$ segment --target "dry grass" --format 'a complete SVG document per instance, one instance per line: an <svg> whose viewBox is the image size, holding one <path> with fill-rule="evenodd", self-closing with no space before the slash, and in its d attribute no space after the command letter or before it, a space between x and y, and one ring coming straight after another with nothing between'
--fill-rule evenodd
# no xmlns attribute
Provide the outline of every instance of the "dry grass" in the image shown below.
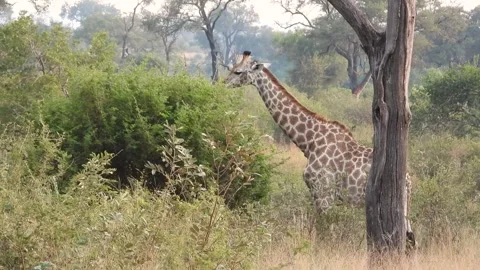
<svg viewBox="0 0 480 270"><path fill-rule="evenodd" d="M287 145L278 145L276 146L278 151L277 155L274 156L279 160L276 161L284 161L283 168L296 169L300 169L302 172L307 163L307 159L298 147L297 147L292 143L291 143ZM304 173L300 174L301 175Z"/></svg>
<svg viewBox="0 0 480 270"><path fill-rule="evenodd" d="M297 270L306 269L368 269L367 253L363 246L359 248L349 244L318 243L311 247L301 249L302 244L296 239L283 239L285 240L271 245L258 257L255 263L254 269L293 269ZM421 248L410 256L399 259L387 261L380 269L460 269L478 269L480 264L480 237L476 232L465 233L459 240L453 242L449 241L435 244L427 248Z"/></svg>

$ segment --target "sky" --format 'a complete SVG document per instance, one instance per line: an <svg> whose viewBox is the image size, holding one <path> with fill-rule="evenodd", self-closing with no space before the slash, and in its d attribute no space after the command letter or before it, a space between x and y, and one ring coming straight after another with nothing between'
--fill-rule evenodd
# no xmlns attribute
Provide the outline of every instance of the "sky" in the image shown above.
<svg viewBox="0 0 480 270"><path fill-rule="evenodd" d="M248 0L247 3L254 6L254 10L259 14L260 22L262 24L275 27L275 22L279 22L285 24L291 20L290 15L284 13L282 8L277 4L273 4L271 0ZM138 1L136 0L99 0L99 2L111 4L123 12L130 12ZM79 0L51 0L52 2L49 11L49 16L59 19L59 15L62 5L66 2L70 4L73 4ZM480 4L480 0L443 0L444 3L448 4L464 6L465 10L470 10ZM14 11L17 15L20 10L25 10L33 12L33 7L28 2L28 0L11 0L15 3L14 7ZM315 17L314 11L310 11L312 17ZM162 2L162 0L155 0L156 3ZM152 7L153 11L156 8Z"/></svg>

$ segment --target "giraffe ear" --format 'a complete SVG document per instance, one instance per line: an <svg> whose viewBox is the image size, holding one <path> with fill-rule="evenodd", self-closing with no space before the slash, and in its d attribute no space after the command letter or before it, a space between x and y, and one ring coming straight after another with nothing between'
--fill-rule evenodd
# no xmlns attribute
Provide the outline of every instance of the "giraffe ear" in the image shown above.
<svg viewBox="0 0 480 270"><path fill-rule="evenodd" d="M267 68L272 64L268 63L255 63L252 68L254 70L260 70L264 68Z"/></svg>
<svg viewBox="0 0 480 270"><path fill-rule="evenodd" d="M264 68L264 64L262 63L255 63L252 67L253 70L262 70Z"/></svg>

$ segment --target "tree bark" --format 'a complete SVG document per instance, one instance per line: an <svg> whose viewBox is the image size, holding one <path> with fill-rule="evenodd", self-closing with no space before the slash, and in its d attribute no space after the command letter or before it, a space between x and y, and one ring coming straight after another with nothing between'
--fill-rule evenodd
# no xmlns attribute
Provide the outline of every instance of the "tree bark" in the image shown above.
<svg viewBox="0 0 480 270"><path fill-rule="evenodd" d="M406 165L408 134L411 117L408 101L408 83L411 63L415 17L415 0L388 0L388 6L387 27L385 32L378 32L369 21L365 13L361 10L350 0L328 0L355 30L369 59L374 87L374 98L372 106L374 129L374 146L373 161L366 190L367 243L369 251L374 253L397 252L401 253L405 252L406 244L405 203L406 205Z"/></svg>
<svg viewBox="0 0 480 270"><path fill-rule="evenodd" d="M213 83L216 83L218 80L218 53L215 42L213 31L213 28L211 32L207 30L205 32L209 44L211 55L212 76L211 77Z"/></svg>
<svg viewBox="0 0 480 270"><path fill-rule="evenodd" d="M361 75L365 75L363 80L359 84L358 81L360 72L361 58L362 57L360 51L361 47L360 44L354 43L350 43L346 48L342 48L336 45L335 46L335 52L347 60L347 73L349 80L349 86L352 92L352 94L358 97L361 92L370 79L370 72Z"/></svg>

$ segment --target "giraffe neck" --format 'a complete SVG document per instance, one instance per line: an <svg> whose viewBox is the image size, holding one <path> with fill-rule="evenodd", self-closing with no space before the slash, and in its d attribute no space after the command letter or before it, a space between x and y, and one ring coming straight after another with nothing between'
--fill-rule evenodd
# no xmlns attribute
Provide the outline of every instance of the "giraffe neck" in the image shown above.
<svg viewBox="0 0 480 270"><path fill-rule="evenodd" d="M267 108L275 121L285 133L302 151L307 157L309 152L322 145L331 144L335 144L339 136L343 138L350 137L349 141L353 142L353 138L346 128L337 122L331 122L311 111L298 102L279 82L269 70L265 68L254 80L254 84L257 88Z"/></svg>

